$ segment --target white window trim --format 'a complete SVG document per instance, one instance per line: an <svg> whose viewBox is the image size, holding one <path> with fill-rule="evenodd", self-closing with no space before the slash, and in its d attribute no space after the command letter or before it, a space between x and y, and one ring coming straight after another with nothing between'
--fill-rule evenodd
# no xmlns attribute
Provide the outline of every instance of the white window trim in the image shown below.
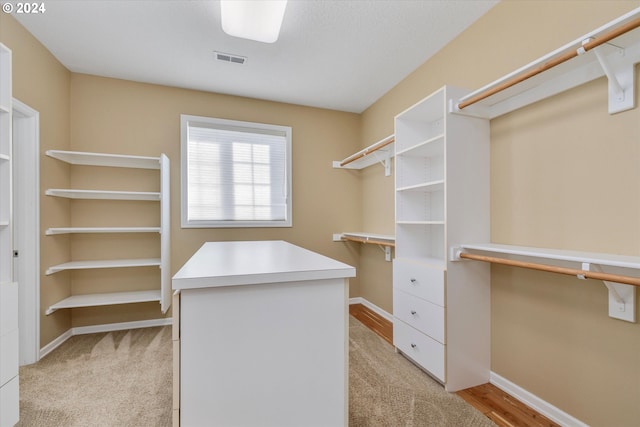
<svg viewBox="0 0 640 427"><path fill-rule="evenodd" d="M285 126L214 118L181 114L181 121L181 228L224 228L281 227L292 227L292 128ZM227 221L216 221L188 220L188 161L188 122L197 122L245 128L254 128L258 130L266 130L284 132L286 136L286 166L287 216L286 220L270 221L249 221L245 220Z"/></svg>

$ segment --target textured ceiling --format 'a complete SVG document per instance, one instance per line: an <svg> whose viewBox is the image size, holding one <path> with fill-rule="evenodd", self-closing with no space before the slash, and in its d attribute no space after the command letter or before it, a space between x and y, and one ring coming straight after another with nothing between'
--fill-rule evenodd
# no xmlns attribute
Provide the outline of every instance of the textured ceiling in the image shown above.
<svg viewBox="0 0 640 427"><path fill-rule="evenodd" d="M274 45L230 37L221 30L219 1L167 0L97 0L75 1L48 0L44 14L13 15L71 71L109 77L360 113L373 103L497 3L493 0L289 0L279 40ZM215 50L249 58L244 65L213 60Z"/></svg>

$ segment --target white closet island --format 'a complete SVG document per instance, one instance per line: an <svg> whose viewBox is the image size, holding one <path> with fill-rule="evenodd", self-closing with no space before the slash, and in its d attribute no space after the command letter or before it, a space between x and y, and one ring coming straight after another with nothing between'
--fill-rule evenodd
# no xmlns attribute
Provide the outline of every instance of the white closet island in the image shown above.
<svg viewBox="0 0 640 427"><path fill-rule="evenodd" d="M356 275L353 267L283 241L206 242L173 277L174 307L174 425L189 426L211 425L258 426L346 426L348 422L348 278Z"/></svg>

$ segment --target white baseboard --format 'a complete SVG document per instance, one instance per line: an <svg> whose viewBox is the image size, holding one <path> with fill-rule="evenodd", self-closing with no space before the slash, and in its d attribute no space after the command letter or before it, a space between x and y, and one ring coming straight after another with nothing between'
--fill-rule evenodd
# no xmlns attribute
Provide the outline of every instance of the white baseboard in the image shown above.
<svg viewBox="0 0 640 427"><path fill-rule="evenodd" d="M40 349L39 355L39 359L41 359L47 355L56 348L65 342L65 341L73 336L71 328Z"/></svg>
<svg viewBox="0 0 640 427"><path fill-rule="evenodd" d="M529 406L548 418L563 426L570 427L588 427L588 425L549 403L503 377L491 371L490 376L490 383L494 385L525 404Z"/></svg>
<svg viewBox="0 0 640 427"><path fill-rule="evenodd" d="M40 349L40 358L44 357L74 335L78 335L96 333L117 331L122 330L143 328L161 326L167 326L172 324L172 318L163 318L157 319L139 321L105 324L71 328L49 343Z"/></svg>
<svg viewBox="0 0 640 427"><path fill-rule="evenodd" d="M72 335L78 335L96 333L117 331L121 330L145 328L149 327L166 326L172 324L172 318L162 318L161 319L157 319L138 321L117 323L71 328Z"/></svg>
<svg viewBox="0 0 640 427"><path fill-rule="evenodd" d="M393 323L393 316L389 313L372 303L365 299L361 297L355 297L349 299L349 305L356 304L361 304L382 317L389 321Z"/></svg>

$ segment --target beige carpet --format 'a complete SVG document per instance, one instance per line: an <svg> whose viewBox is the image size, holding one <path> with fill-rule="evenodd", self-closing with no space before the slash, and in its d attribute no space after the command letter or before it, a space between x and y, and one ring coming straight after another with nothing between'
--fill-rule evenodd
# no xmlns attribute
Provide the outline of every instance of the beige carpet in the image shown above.
<svg viewBox="0 0 640 427"><path fill-rule="evenodd" d="M170 426L172 405L172 348L170 327L150 328L76 336L71 338L36 364L20 368L20 420L19 427L83 427Z"/></svg>
<svg viewBox="0 0 640 427"><path fill-rule="evenodd" d="M20 369L21 419L19 427L158 427L171 425L172 358L171 327L159 327L98 334L75 336L37 363ZM388 344L354 318L350 317L350 380L349 427L494 426L489 420L455 395L445 392L442 387L401 356Z"/></svg>
<svg viewBox="0 0 640 427"><path fill-rule="evenodd" d="M393 347L350 315L349 422L349 427L472 427L495 426L491 421L456 395L446 392L442 386L401 355L395 352Z"/></svg>

